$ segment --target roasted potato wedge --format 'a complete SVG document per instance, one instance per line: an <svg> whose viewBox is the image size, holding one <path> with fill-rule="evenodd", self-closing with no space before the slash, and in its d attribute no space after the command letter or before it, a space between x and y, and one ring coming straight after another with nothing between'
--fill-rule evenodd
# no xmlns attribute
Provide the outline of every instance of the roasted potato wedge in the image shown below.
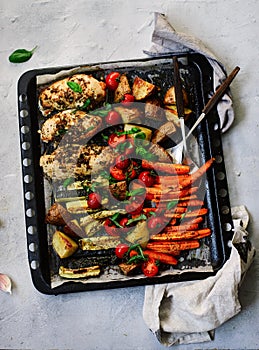
<svg viewBox="0 0 259 350"><path fill-rule="evenodd" d="M140 101L145 99L151 95L154 91L156 87L155 85L148 82L144 80L139 77L136 77L134 80L132 88L132 92L134 97L135 97L135 100Z"/></svg>
<svg viewBox="0 0 259 350"><path fill-rule="evenodd" d="M61 259L66 258L70 256L75 253L78 248L78 244L64 233L58 230L57 229L53 235L53 237L52 241L53 247L56 252Z"/></svg>
<svg viewBox="0 0 259 350"><path fill-rule="evenodd" d="M124 98L124 95L127 94L131 94L131 88L129 83L128 80L127 76L124 74L123 73L120 77L120 80L117 88L114 93L114 102L117 103L121 102Z"/></svg>

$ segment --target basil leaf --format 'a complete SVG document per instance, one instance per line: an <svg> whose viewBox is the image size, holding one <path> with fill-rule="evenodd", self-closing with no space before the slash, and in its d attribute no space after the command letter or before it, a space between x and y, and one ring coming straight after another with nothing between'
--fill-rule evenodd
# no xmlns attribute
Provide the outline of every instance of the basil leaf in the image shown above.
<svg viewBox="0 0 259 350"><path fill-rule="evenodd" d="M145 194L146 192L145 188L142 187L131 191L126 194L129 196L133 196Z"/></svg>
<svg viewBox="0 0 259 350"><path fill-rule="evenodd" d="M75 178L66 178L68 179L64 180L63 184L63 188L64 186L65 188L72 183L73 183L74 179Z"/></svg>
<svg viewBox="0 0 259 350"><path fill-rule="evenodd" d="M82 89L80 85L77 83L72 81L68 81L67 84L69 88L73 91L78 93L82 93Z"/></svg>
<svg viewBox="0 0 259 350"><path fill-rule="evenodd" d="M102 117L106 117L111 110L112 109L112 105L108 103L107 102L103 108L96 109L98 110L91 111L90 115L96 115Z"/></svg>
<svg viewBox="0 0 259 350"><path fill-rule="evenodd" d="M174 200L170 201L167 205L167 209L169 210L173 208L177 205L178 201L179 200Z"/></svg>
<svg viewBox="0 0 259 350"><path fill-rule="evenodd" d="M136 134L135 138L144 140L146 138L146 134L144 132L140 132Z"/></svg>
<svg viewBox="0 0 259 350"><path fill-rule="evenodd" d="M129 219L126 225L126 226L131 224L131 223L143 220L146 220L147 218L145 214L142 214L137 217L133 219Z"/></svg>
<svg viewBox="0 0 259 350"><path fill-rule="evenodd" d="M22 63L28 61L32 56L37 47L36 45L31 51L24 49L18 49L13 52L9 57L9 61L12 63Z"/></svg>
<svg viewBox="0 0 259 350"><path fill-rule="evenodd" d="M88 98L85 102L81 108L80 106L80 110L84 110L85 109L91 104L91 100Z"/></svg>
<svg viewBox="0 0 259 350"><path fill-rule="evenodd" d="M128 135L137 133L141 130L139 128L135 127L131 128L131 129L127 131L117 132L115 133L119 136L124 135ZM145 136L145 135L143 132L144 136Z"/></svg>

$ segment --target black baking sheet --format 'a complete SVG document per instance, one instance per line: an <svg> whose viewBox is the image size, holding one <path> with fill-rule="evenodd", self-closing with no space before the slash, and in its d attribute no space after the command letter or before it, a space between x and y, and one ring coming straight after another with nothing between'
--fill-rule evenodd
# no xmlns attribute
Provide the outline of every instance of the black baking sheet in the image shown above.
<svg viewBox="0 0 259 350"><path fill-rule="evenodd" d="M62 71L70 75L74 72L90 73L98 79L114 69L125 72L130 76L138 75L144 79L152 79L153 83L159 85L165 90L172 85L173 78L172 61L171 57L161 57L153 59L144 59L94 64L77 67L63 67L36 69L24 73L18 81L18 105L24 197L26 231L29 261L33 283L40 292L47 294L56 294L100 289L124 287L198 279L202 279L216 273L223 265L230 255L230 243L232 236L232 223L227 182L218 116L216 109L212 110L207 119L203 121L197 129L197 138L201 153L201 164L213 156L216 161L208 173L204 184L206 193L205 201L208 209L207 224L212 229L212 235L206 240L210 250L212 272L196 272L187 270L180 274L157 277L150 279L144 277L138 278L126 278L122 281L118 280L110 280L99 282L82 283L78 280L73 282L67 282L55 288L51 288L51 265L55 259L55 255L50 258L50 251L48 243L48 234L45 222L46 205L44 200L45 196L45 184L42 170L39 165L39 160L42 153L42 147L38 131L39 127L37 93L37 78L49 74L56 74ZM178 55L180 60L182 77L192 101L193 118L191 122L198 117L212 89L212 70L206 59L200 55Z"/></svg>

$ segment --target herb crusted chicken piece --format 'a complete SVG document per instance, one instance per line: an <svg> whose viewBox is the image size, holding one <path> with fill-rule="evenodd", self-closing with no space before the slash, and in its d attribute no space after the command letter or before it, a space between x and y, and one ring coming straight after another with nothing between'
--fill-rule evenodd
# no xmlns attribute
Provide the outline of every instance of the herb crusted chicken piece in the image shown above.
<svg viewBox="0 0 259 350"><path fill-rule="evenodd" d="M47 117L54 112L70 109L78 109L83 108L86 104L92 108L97 107L100 103L104 101L106 96L106 83L99 81L90 75L84 74L77 74L72 76L55 82L50 85L41 92L39 98L39 108L43 116Z"/></svg>

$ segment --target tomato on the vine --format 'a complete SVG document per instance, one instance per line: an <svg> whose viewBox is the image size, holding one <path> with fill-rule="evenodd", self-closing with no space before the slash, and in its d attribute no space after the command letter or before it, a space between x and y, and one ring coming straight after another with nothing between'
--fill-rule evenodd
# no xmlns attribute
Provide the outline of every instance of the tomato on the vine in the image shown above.
<svg viewBox="0 0 259 350"><path fill-rule="evenodd" d="M113 91L118 87L120 74L119 72L112 71L114 72L112 72L107 75L105 80L107 88Z"/></svg>
<svg viewBox="0 0 259 350"><path fill-rule="evenodd" d="M126 135L122 134L124 135L117 135L116 133L112 133L109 137L108 139L108 143L110 147L114 148L118 146L118 145L126 140Z"/></svg>
<svg viewBox="0 0 259 350"><path fill-rule="evenodd" d="M122 101L120 102L123 104L128 105L135 101L135 99L133 95L131 94L124 94L124 97Z"/></svg>
<svg viewBox="0 0 259 350"><path fill-rule="evenodd" d="M155 181L155 176L154 176L149 172L151 171L143 171L139 174L138 179L141 180L145 185L145 186L149 187L153 186L153 185Z"/></svg>
<svg viewBox="0 0 259 350"><path fill-rule="evenodd" d="M118 258L121 259L123 258L128 251L129 247L128 245L124 243L121 243L117 245L115 249L115 253Z"/></svg>
<svg viewBox="0 0 259 350"><path fill-rule="evenodd" d="M155 260L156 259L150 258L148 260L142 263L141 267L142 271L146 277L153 277L157 275L159 271L158 265L157 264Z"/></svg>
<svg viewBox="0 0 259 350"><path fill-rule="evenodd" d="M105 118L106 123L110 125L115 125L121 123L122 121L121 115L116 111L115 110L111 110L111 112L110 110Z"/></svg>
<svg viewBox="0 0 259 350"><path fill-rule="evenodd" d="M97 193L93 192L89 194L87 201L88 207L92 209L97 209L101 207L101 196Z"/></svg>

